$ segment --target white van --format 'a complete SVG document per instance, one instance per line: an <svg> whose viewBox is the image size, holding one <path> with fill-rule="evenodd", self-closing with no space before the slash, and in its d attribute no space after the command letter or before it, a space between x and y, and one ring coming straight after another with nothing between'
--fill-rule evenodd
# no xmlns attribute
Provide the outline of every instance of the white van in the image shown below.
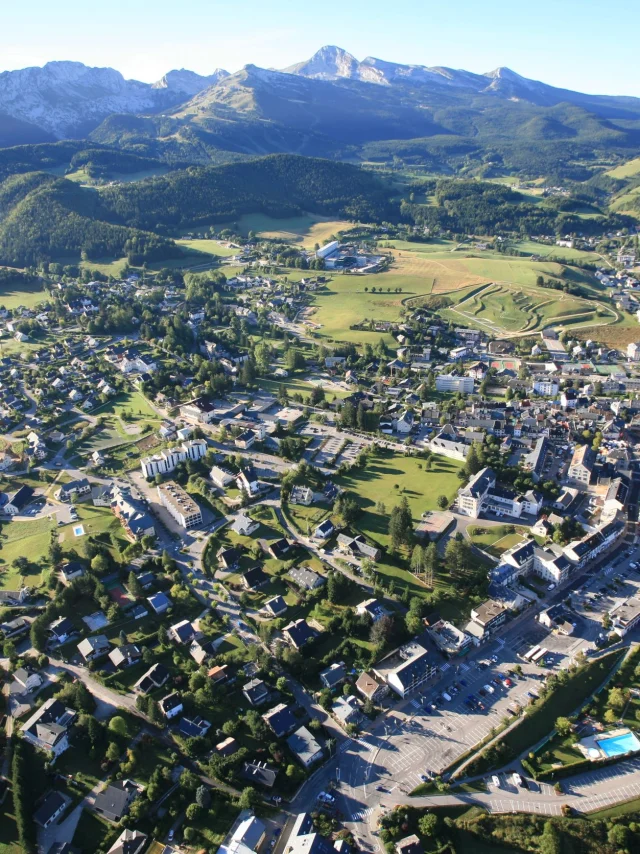
<svg viewBox="0 0 640 854"><path fill-rule="evenodd" d="M487 684L486 683L483 687L489 694L493 694L495 691L495 690L491 685Z"/></svg>
<svg viewBox="0 0 640 854"><path fill-rule="evenodd" d="M498 776L497 775L493 775L492 777L492 781L493 785L497 788L500 788L500 780Z"/></svg>
<svg viewBox="0 0 640 854"><path fill-rule="evenodd" d="M443 692L442 695L444 699L446 702L450 702L452 701L452 697L446 692Z"/></svg>

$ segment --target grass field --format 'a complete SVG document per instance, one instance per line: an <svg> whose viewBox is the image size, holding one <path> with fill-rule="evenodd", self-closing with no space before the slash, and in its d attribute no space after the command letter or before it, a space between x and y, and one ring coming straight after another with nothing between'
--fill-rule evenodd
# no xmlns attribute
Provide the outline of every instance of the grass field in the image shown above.
<svg viewBox="0 0 640 854"><path fill-rule="evenodd" d="M225 246L216 240L208 239L197 239L181 239L175 240L179 245L199 253L216 257L230 257L237 254L239 250Z"/></svg>
<svg viewBox="0 0 640 854"><path fill-rule="evenodd" d="M616 179L622 179L634 177L640 174L640 157L628 161L604 173L609 177Z"/></svg>
<svg viewBox="0 0 640 854"><path fill-rule="evenodd" d="M305 380L304 378L288 377L281 381L261 379L260 386L265 390L277 395L282 384L287 390L289 396L295 393L301 393L303 397L307 397L316 384ZM325 396L327 400L331 400L335 397L342 400L353 392L325 388Z"/></svg>
<svg viewBox="0 0 640 854"><path fill-rule="evenodd" d="M482 529L482 533L470 535L471 541L482 549L495 557L499 557L506 551L522 540L523 536L527 529L523 528L518 529L513 533L505 533L503 526L497 526Z"/></svg>
<svg viewBox="0 0 640 854"><path fill-rule="evenodd" d="M36 586L41 582L41 572L38 565L47 554L50 541L50 532L57 527L49 516L31 521L13 521L3 524L0 528L0 588L11 590L20 589L22 577L11 565L16 558L26 556L29 560L33 567L24 578L26 584Z"/></svg>
<svg viewBox="0 0 640 854"><path fill-rule="evenodd" d="M88 261L81 261L79 266L83 269L99 272L106 276L111 276L115 278L120 278L127 264L127 258L122 258L110 260L106 259L100 262Z"/></svg>
<svg viewBox="0 0 640 854"><path fill-rule="evenodd" d="M447 310L447 314L463 316L467 322L477 324L488 330L494 330L499 334L506 332L535 332L550 324L562 322L594 325L611 323L619 316L614 311L603 307L598 316L598 306L594 303L556 291L534 287L526 287L503 284L492 284L461 300L455 307Z"/></svg>
<svg viewBox="0 0 640 854"><path fill-rule="evenodd" d="M385 547L389 545L388 526L389 511L406 496L416 525L424 511L437 509L437 499L441 494L452 500L456 493L460 482L456 475L461 466L459 462L442 457L434 457L432 470L424 470L424 461L415 457L405 456L388 451L370 460L364 469L356 468L336 480L339 485L354 493L363 511L357 526L367 535ZM375 507L380 500L385 504L385 512L379 512Z"/></svg>
<svg viewBox="0 0 640 854"><path fill-rule="evenodd" d="M312 249L317 242L321 245L339 231L352 228L353 224L347 221L335 220L311 214L295 217L279 219L264 214L257 213L244 215L237 221L240 232L246 236L251 230L263 238L290 240Z"/></svg>
<svg viewBox="0 0 640 854"><path fill-rule="evenodd" d="M14 285L9 282L0 286L0 305L8 309L13 309L19 306L31 308L39 303L49 299L48 295L42 288L40 282L29 286L16 282Z"/></svg>

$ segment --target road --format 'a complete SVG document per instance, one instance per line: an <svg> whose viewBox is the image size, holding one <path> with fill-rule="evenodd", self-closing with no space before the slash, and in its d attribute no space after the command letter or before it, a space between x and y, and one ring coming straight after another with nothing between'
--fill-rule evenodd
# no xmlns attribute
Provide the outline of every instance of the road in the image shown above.
<svg viewBox="0 0 640 854"><path fill-rule="evenodd" d="M59 659L49 656L49 664L43 672L52 680L62 671L69 673L83 682L96 701L97 705L95 717L99 719L105 719L113 715L118 708L123 708L139 717L144 717L136 706L136 697L134 693L121 694L109 688L92 677L90 672L87 668L65 662Z"/></svg>

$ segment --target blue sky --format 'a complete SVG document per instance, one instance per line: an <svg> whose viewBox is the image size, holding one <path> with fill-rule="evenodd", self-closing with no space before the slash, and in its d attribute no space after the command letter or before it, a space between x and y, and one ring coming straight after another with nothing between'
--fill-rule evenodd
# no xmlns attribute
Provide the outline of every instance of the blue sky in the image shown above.
<svg viewBox="0 0 640 854"><path fill-rule="evenodd" d="M430 0L406 0L396 3L385 0L327 0L316 5L304 0L181 0L110 0L105 4L82 0L30 0L26 3L2 0L3 49L0 55L0 71L41 64L53 59L73 59L90 65L113 66L126 76L152 82L172 68L185 67L204 74L219 66L233 72L250 62L267 67L283 67L308 57L323 44L337 44L361 59L368 54L392 61L460 68L483 73L503 64L530 78L581 91L640 96L640 53L637 49L638 0L542 0L526 3L521 0L460 0L456 3Z"/></svg>

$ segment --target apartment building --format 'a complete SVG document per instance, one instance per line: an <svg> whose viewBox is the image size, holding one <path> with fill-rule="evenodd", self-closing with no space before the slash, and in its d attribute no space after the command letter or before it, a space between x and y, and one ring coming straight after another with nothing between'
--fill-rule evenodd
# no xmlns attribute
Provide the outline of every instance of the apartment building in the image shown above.
<svg viewBox="0 0 640 854"><path fill-rule="evenodd" d="M146 457L141 460L141 469L145 478L151 478L159 474L166 474L172 472L178 464L187 460L197 461L204 457L207 451L207 442L203 439L196 439L183 442L182 445L166 449L155 455Z"/></svg>
<svg viewBox="0 0 640 854"><path fill-rule="evenodd" d="M173 481L158 485L157 490L160 502L169 512L183 529L189 529L202 524L203 519L200 507L181 486Z"/></svg>

